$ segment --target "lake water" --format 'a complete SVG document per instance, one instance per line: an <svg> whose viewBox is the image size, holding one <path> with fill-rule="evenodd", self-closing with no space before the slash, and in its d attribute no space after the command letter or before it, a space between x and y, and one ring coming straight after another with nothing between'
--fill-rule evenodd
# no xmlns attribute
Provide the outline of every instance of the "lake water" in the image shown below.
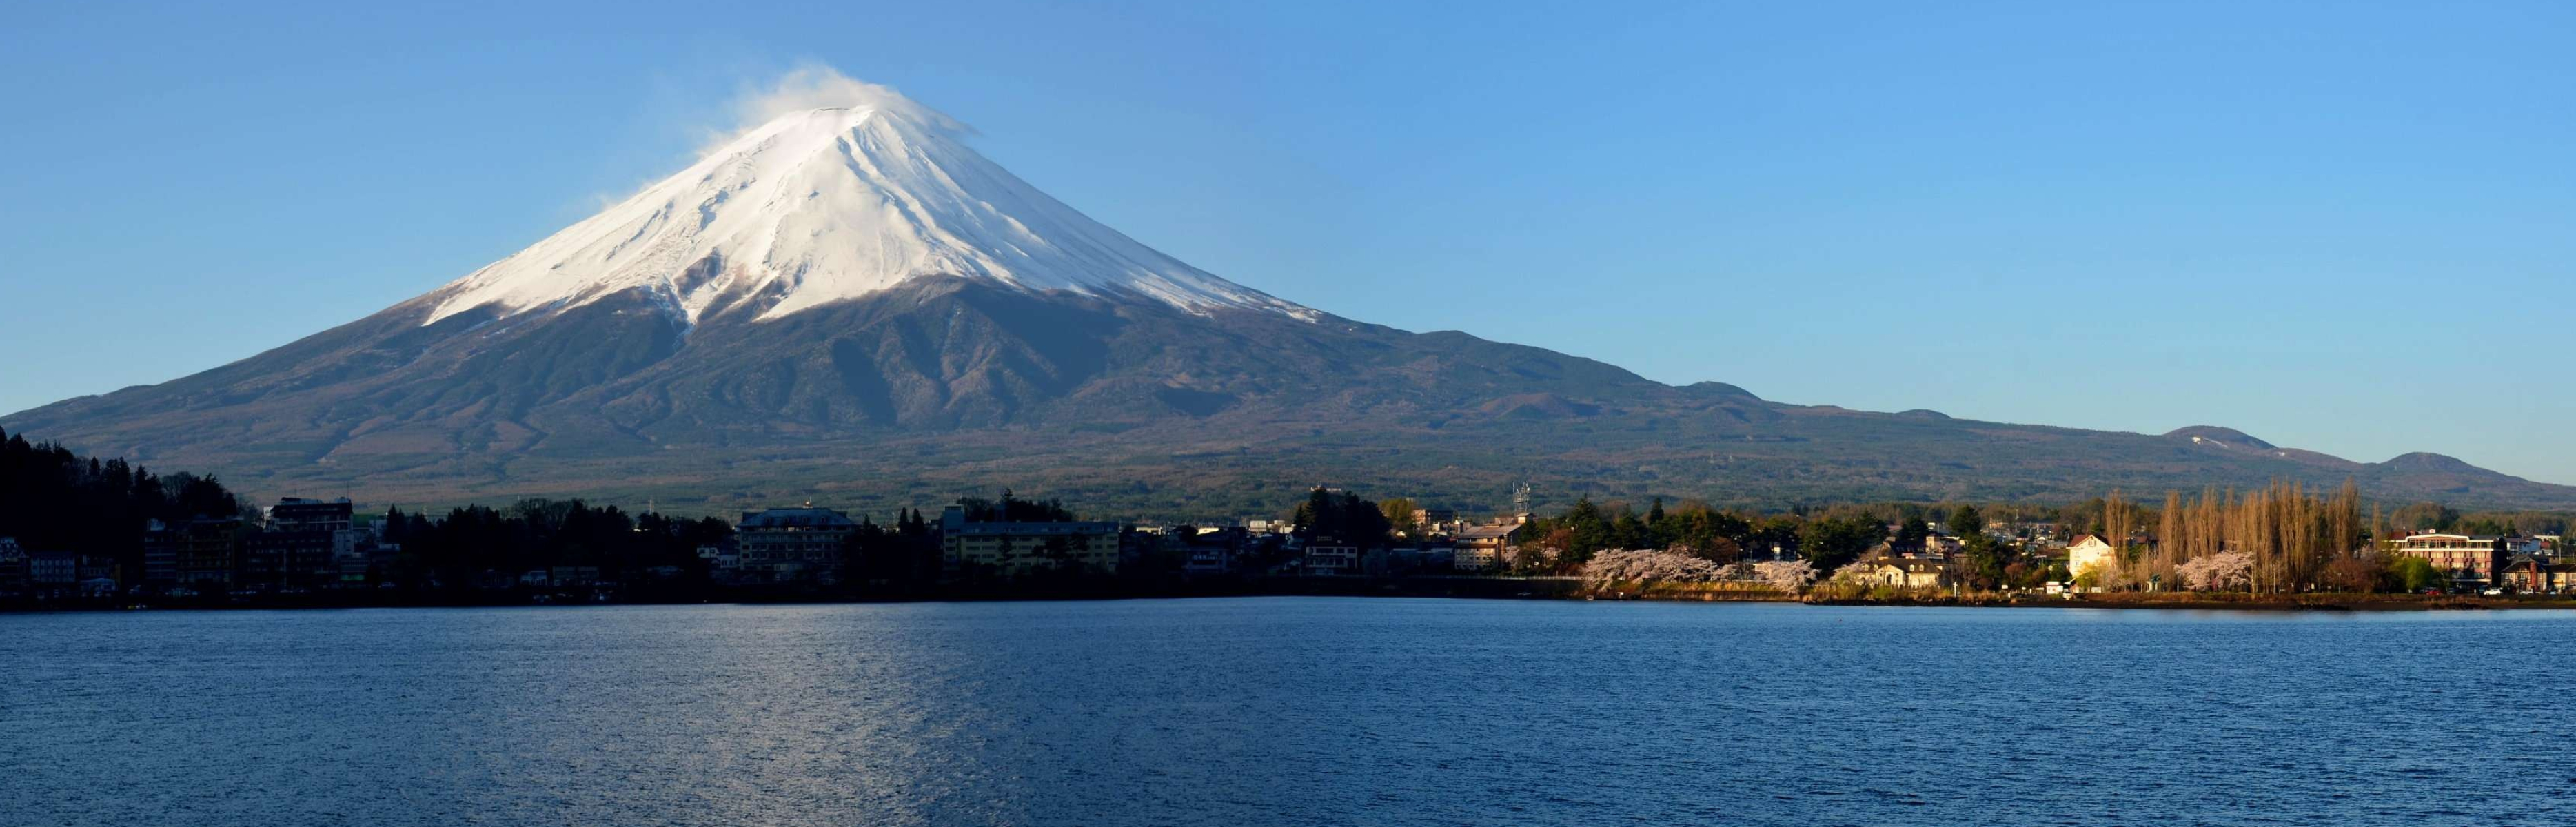
<svg viewBox="0 0 2576 827"><path fill-rule="evenodd" d="M2567 824L2576 821L2576 740L2564 696L2576 688L2576 616L2551 612L2318 615L1376 599L1261 598L1106 602L0 615L0 824L29 825L1672 824Z"/></svg>

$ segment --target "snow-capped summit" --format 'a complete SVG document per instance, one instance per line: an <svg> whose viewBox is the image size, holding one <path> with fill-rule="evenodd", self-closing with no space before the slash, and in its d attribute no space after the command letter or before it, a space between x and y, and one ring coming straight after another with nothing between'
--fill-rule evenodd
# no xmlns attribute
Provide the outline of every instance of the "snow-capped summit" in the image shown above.
<svg viewBox="0 0 2576 827"><path fill-rule="evenodd" d="M640 288L691 326L707 315L745 311L763 321L871 294L919 276L975 277L1025 289L1150 298L1198 313L1217 308L1267 309L1309 319L1314 312L1212 275L1141 244L1039 191L961 143L963 126L882 87L857 85L871 92L855 105L799 108L745 131L688 167L626 200L439 290L424 325L487 304L507 313L567 309Z"/></svg>

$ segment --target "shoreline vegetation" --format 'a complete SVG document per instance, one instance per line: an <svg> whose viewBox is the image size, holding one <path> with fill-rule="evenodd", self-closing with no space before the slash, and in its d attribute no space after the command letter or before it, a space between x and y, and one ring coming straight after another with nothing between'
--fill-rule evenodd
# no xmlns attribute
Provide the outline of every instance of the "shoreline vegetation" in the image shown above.
<svg viewBox="0 0 2576 827"><path fill-rule="evenodd" d="M1512 514L1481 517L1399 496L1376 500L1318 485L1292 510L1199 522L1085 521L1056 499L960 497L937 512L899 508L886 523L809 503L744 513L740 522L541 499L430 514L292 496L254 508L212 477L165 473L0 434L0 610L315 608L1173 598L1306 595L1805 603L1810 605L2360 611L2576 608L2576 563L2560 547L2576 513L2460 512L2438 503L2366 504L2351 484L2327 493L2289 485L2165 495L2160 507L2109 496L2080 503L1842 503L1760 511L1654 499L1646 508L1580 497L1553 514L1532 513L1523 490Z"/></svg>
<svg viewBox="0 0 2576 827"><path fill-rule="evenodd" d="M1592 584L1575 577L1355 576L1351 577L1284 577L1146 588L1108 582L1037 588L977 589L877 595L797 593L744 589L684 598L641 597L600 600L515 592L489 593L469 601L410 594L381 595L362 592L321 592L243 596L209 595L197 599L102 597L0 602L0 613L79 611L193 611L406 608L503 608L677 605L828 605L940 602L1008 602L1082 600L1147 600L1246 597L1360 597L1704 603L1763 603L1866 608L2007 608L2289 612L2576 610L2576 595L2512 595L2506 596L2345 593L2271 594L2187 592L2108 592L2086 593L1984 592L1878 586L1855 588L1821 585L1802 594L1738 582Z"/></svg>
<svg viewBox="0 0 2576 827"><path fill-rule="evenodd" d="M2043 608L2078 608L2219 611L2383 611L2576 610L2576 595L2524 595L2502 596L2343 593L2265 594L2184 592L2115 592L2050 594L2026 592L1952 592L1945 590L1878 588L1854 590L1827 588L1796 595L1765 589L1728 588L1729 584L1658 584L1646 587L1626 584L1606 591L1585 591L1572 596L1580 599L1691 602L1763 602L1852 607Z"/></svg>

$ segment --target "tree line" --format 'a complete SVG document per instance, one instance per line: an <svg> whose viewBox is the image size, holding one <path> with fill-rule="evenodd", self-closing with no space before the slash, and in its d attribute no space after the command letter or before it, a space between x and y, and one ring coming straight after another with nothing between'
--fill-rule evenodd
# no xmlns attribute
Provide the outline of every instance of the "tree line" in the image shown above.
<svg viewBox="0 0 2576 827"><path fill-rule="evenodd" d="M2034 588L2052 579L2117 590L2222 588L2258 592L2414 590L2447 582L2426 561L2389 552L2388 543L2420 530L2486 535L2563 534L2576 516L2541 511L2463 512L2432 502L2387 509L2366 504L2352 481L2328 492L2288 481L2248 490L2210 488L2195 494L2169 492L2160 504L2135 503L2119 491L2068 505L1879 503L1830 505L1768 514L1718 509L1693 501L1668 510L1659 497L1643 512L1624 504L1600 505L1583 498L1558 515L1533 519L1527 546L1549 552L1543 559L1523 559L1514 568L1524 573L1576 573L1597 554L1617 550L1670 550L1721 565L1784 556L1808 562L1820 576L1842 567L1881 544L1896 552L1921 550L1933 534L1934 522L1959 544L1947 562L1948 575L1967 589ZM2064 569L2061 555L2041 555L2034 529L2051 524L2062 539L2091 533L2115 547L2110 563L2080 576Z"/></svg>
<svg viewBox="0 0 2576 827"><path fill-rule="evenodd" d="M660 582L671 588L703 587L709 572L696 549L725 542L733 535L733 526L719 518L681 519L655 514L631 515L614 506L594 507L582 501L531 498L503 510L481 505L455 508L438 518L393 508L386 515L382 541L399 547L386 569L373 578L417 591L462 592L488 587L488 577L514 577L523 572L560 567L595 569L599 580L638 583Z"/></svg>
<svg viewBox="0 0 2576 827"><path fill-rule="evenodd" d="M140 571L146 525L153 519L173 526L198 518L232 518L244 515L242 503L216 479L187 473L159 475L123 460L81 456L62 446L0 431L0 537L13 537L27 550L64 550L113 557L129 571Z"/></svg>
<svg viewBox="0 0 2576 827"><path fill-rule="evenodd" d="M1868 512L1848 511L1761 515L1718 509L1700 501L1686 501L1669 510L1659 497L1642 513L1623 503L1605 507L1585 497L1555 517L1534 517L1527 527L1530 545L1550 551L1546 558L1522 561L1514 567L1533 573L1575 571L1603 550L1660 549L1686 554L1723 565L1751 559L1770 559L1777 553L1805 559L1820 569L1832 569L1852 561L1885 538L1884 524Z"/></svg>
<svg viewBox="0 0 2576 827"><path fill-rule="evenodd" d="M2114 589L2227 589L2257 593L2413 591L2446 584L2444 577L2422 558L2392 553L2390 545L2414 532L2437 531L2472 535L2555 534L2567 527L2567 515L2538 512L2494 512L2467 516L2440 504L2418 503L2387 511L2374 504L2366 510L2356 486L2348 481L2332 492L2314 491L2292 481L2244 491L2210 488L2191 496L2168 491L2160 508L2126 502L2116 492L2098 504L2107 540L2119 550L2103 571L2093 573L2096 586Z"/></svg>

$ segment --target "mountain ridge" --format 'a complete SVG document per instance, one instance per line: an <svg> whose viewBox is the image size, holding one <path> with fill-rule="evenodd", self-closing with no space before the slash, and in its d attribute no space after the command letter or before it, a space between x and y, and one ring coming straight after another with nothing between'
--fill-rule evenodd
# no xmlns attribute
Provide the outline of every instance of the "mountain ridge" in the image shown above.
<svg viewBox="0 0 2576 827"><path fill-rule="evenodd" d="M1535 482L1557 499L1665 496L1772 506L1843 499L2077 500L2121 488L2251 487L2279 477L2329 486L2351 476L2376 497L2515 507L2555 506L2573 500L2560 488L2483 470L2209 451L2169 437L1777 404L1726 385L1665 386L1606 363L1468 336L1429 336L1327 316L1314 323L1266 313L1218 313L1222 326L1167 305L1017 291L970 279L928 277L893 291L693 341L715 355L672 361L682 349L668 317L613 300L495 330L490 312L417 326L408 305L209 372L1 417L7 427L167 467L201 468L266 494L348 493L386 502L440 502L576 495L726 508L829 496L890 507L998 484L1053 492L1126 514L1261 513L1309 483L1359 484L1467 507L1501 508L1517 483ZM487 348L462 348L446 327L505 336ZM745 344L746 332L783 335L795 348Z"/></svg>

